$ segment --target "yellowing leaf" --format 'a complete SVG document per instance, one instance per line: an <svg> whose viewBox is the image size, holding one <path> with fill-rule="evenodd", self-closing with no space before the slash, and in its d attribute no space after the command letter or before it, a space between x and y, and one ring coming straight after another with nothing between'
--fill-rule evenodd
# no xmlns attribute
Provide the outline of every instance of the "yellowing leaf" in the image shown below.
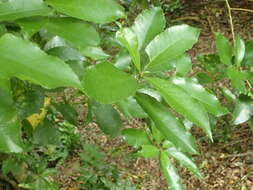
<svg viewBox="0 0 253 190"><path fill-rule="evenodd" d="M32 126L34 130L42 120L43 121L47 113L47 109L46 108L50 105L50 101L51 99L47 97L46 97L44 101L44 105L42 109L41 107L41 112L39 113L32 114L31 116L27 117L27 119L30 123Z"/></svg>

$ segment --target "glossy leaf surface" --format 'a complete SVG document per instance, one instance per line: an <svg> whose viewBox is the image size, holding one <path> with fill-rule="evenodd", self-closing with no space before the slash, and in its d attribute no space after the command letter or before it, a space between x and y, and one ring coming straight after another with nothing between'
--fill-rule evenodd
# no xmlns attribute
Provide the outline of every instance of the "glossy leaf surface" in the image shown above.
<svg viewBox="0 0 253 190"><path fill-rule="evenodd" d="M132 27L137 36L139 45L139 49L141 49L147 45L155 36L162 32L165 26L166 22L163 13L162 9L159 7L155 7L148 10L144 10L141 14L138 15Z"/></svg>
<svg viewBox="0 0 253 190"><path fill-rule="evenodd" d="M129 128L128 129L124 129L122 132L123 137L129 145L131 145L135 147L138 147L143 145L147 145L151 144L147 135L145 131L146 130L141 129Z"/></svg>
<svg viewBox="0 0 253 190"><path fill-rule="evenodd" d="M139 151L137 153L138 156L141 156L145 158L158 158L159 156L160 151L159 150L156 146L150 145L142 145L141 147L143 148Z"/></svg>
<svg viewBox="0 0 253 190"><path fill-rule="evenodd" d="M222 91L224 95L227 100L233 103L237 100L237 96L236 98L235 94L232 93L231 90L230 90L227 88L223 88Z"/></svg>
<svg viewBox="0 0 253 190"><path fill-rule="evenodd" d="M126 99L122 100L118 102L117 101L117 105L121 112L128 118L145 118L149 117L147 115L136 101L132 96L131 96Z"/></svg>
<svg viewBox="0 0 253 190"><path fill-rule="evenodd" d="M191 27L187 25L177 25L179 26L174 26L169 28L164 32L163 32L157 36L150 42L146 48L146 51L150 59L150 63L146 67L152 66L158 64L162 64L167 62L181 55L187 50L191 48L197 42L199 34L199 29Z"/></svg>
<svg viewBox="0 0 253 190"><path fill-rule="evenodd" d="M64 61L84 61L85 58L76 50L72 48L64 46L60 46L62 47L55 47L48 50L47 53L51 55L56 56L63 60Z"/></svg>
<svg viewBox="0 0 253 190"><path fill-rule="evenodd" d="M94 60L103 60L109 57L109 55L104 52L103 49L99 48L101 47L87 46L89 47L82 48L80 51L82 54L83 55L86 57L88 57Z"/></svg>
<svg viewBox="0 0 253 190"><path fill-rule="evenodd" d="M182 183L179 175L176 168L173 166L166 152L161 152L160 155L160 165L162 172L165 177L169 187L170 187L171 190L184 190L184 187Z"/></svg>
<svg viewBox="0 0 253 190"><path fill-rule="evenodd" d="M11 0L11 1L4 3L0 4L0 21L10 21L22 18L34 16L46 16L49 14L50 10L50 8L42 1L44 0Z"/></svg>
<svg viewBox="0 0 253 190"><path fill-rule="evenodd" d="M73 17L77 18L96 23L107 23L112 22L120 18L126 17L123 9L116 1L112 0L70 0L72 1L66 0L46 0L46 2L58 11Z"/></svg>
<svg viewBox="0 0 253 190"><path fill-rule="evenodd" d="M227 38L220 33L216 33L216 46L221 62L225 64L229 65L231 64L232 54L232 50L229 42Z"/></svg>
<svg viewBox="0 0 253 190"><path fill-rule="evenodd" d="M217 97L210 93L202 86L196 82L189 78L174 77L173 79L172 77L172 82L183 89L195 99L199 101L203 104L205 108L208 112L213 114L216 116L221 116L229 112L228 111L228 110L220 104L218 99L217 98Z"/></svg>
<svg viewBox="0 0 253 190"><path fill-rule="evenodd" d="M180 165L181 166L185 168L189 169L189 172L190 171L198 177L200 178L204 178L203 177L197 166L192 159L185 154L179 151L172 145L167 149L168 156L169 155L175 159Z"/></svg>
<svg viewBox="0 0 253 190"><path fill-rule="evenodd" d="M244 41L239 37L241 36L236 36L235 49L235 63L237 66L241 66L240 65L244 57L245 53L245 45Z"/></svg>
<svg viewBox="0 0 253 190"><path fill-rule="evenodd" d="M159 91L167 103L174 109L179 113L181 114L187 119L191 121L203 129L209 137L210 138L212 139L212 135L210 126L209 121L208 115L206 111L202 105L197 102L198 101L194 99L184 90L181 87L177 86L171 82L163 79L155 78L148 78L147 80Z"/></svg>
<svg viewBox="0 0 253 190"><path fill-rule="evenodd" d="M123 28L116 33L116 37L121 44L127 49L130 55L135 66L139 71L141 70L140 59L140 55L138 49L138 40L136 34L131 30L133 29L127 28Z"/></svg>
<svg viewBox="0 0 253 190"><path fill-rule="evenodd" d="M67 86L80 88L80 82L75 74L71 69L71 68L58 58L48 55L42 51L37 46L30 42L22 39L10 34L5 34L0 40L0 50L1 54L0 56L1 74L7 77L11 77L15 76L23 80L29 80L33 82L41 85L48 88L54 88L63 86Z"/></svg>
<svg viewBox="0 0 253 190"><path fill-rule="evenodd" d="M77 19L71 18L49 18L51 19L45 18L30 18L26 19L23 19L18 21L19 24L25 32L29 34L30 36L41 29L45 29L52 34L56 35L62 38L71 44L78 48L83 48L89 46L95 46L99 45L100 41L100 38L97 32L92 25L86 22Z"/></svg>
<svg viewBox="0 0 253 190"><path fill-rule="evenodd" d="M235 108L233 114L233 124L237 125L245 122L249 120L252 115L253 117L253 104L252 100L244 99L246 100L240 99L239 98L236 102Z"/></svg>
<svg viewBox="0 0 253 190"><path fill-rule="evenodd" d="M175 61L176 73L177 76L185 76L190 70L191 72L192 66L191 58L187 55L181 55L183 56L179 56Z"/></svg>
<svg viewBox="0 0 253 190"><path fill-rule="evenodd" d="M82 47L99 45L100 41L99 35L98 34L92 25L76 19L68 18L53 18L55 19L50 19L49 22L43 27L46 29L50 32L61 37L72 44L79 48Z"/></svg>
<svg viewBox="0 0 253 190"><path fill-rule="evenodd" d="M175 117L166 106L165 106L161 103L157 102L155 99L150 97L150 96L142 94L137 94L136 97L137 101L141 106L144 110L154 122L157 128L167 139L175 144L176 147L183 151L188 152L193 154L197 153L195 141L194 140L190 133L186 131L184 127Z"/></svg>
<svg viewBox="0 0 253 190"><path fill-rule="evenodd" d="M97 101L101 103L111 103L119 101L126 98L131 95L136 91L137 85L137 81L130 75L119 70L111 64L108 62L104 62L94 66L88 67L83 78L83 86L86 93Z"/></svg>

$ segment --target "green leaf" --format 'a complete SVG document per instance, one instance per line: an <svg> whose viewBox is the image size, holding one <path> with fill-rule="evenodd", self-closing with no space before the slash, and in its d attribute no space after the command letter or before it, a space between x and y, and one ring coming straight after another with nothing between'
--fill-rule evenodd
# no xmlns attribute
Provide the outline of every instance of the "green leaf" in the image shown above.
<svg viewBox="0 0 253 190"><path fill-rule="evenodd" d="M175 63L177 58L174 59L169 61L161 64L158 64L150 66L147 68L145 69L151 72L157 73L162 72L171 71L175 69Z"/></svg>
<svg viewBox="0 0 253 190"><path fill-rule="evenodd" d="M66 120L70 123L74 125L77 125L77 120L78 114L76 110L71 105L62 103L60 104L55 104L54 106L56 107L57 111L59 111L62 115L64 119L65 120Z"/></svg>
<svg viewBox="0 0 253 190"><path fill-rule="evenodd" d="M85 68L89 66L90 64L88 62L78 61L72 61L68 62L68 64L76 74L79 78L81 80L83 79Z"/></svg>
<svg viewBox="0 0 253 190"><path fill-rule="evenodd" d="M145 47L153 38L164 30L166 22L163 13L162 9L159 7L155 7L148 10L144 10L141 14L139 14L135 20L134 24L133 24L132 28L136 34L138 39L138 43L139 49L141 49Z"/></svg>
<svg viewBox="0 0 253 190"><path fill-rule="evenodd" d="M92 109L96 119L96 122L102 131L106 134L112 136L110 137L115 137L119 135L121 131L122 123L119 113L111 106L113 105L95 103L95 101L92 106Z"/></svg>
<svg viewBox="0 0 253 190"><path fill-rule="evenodd" d="M250 41L246 43L245 51L245 55L243 60L241 64L241 65L246 66L253 66L253 41Z"/></svg>
<svg viewBox="0 0 253 190"><path fill-rule="evenodd" d="M83 21L76 19L72 18L68 18L64 17L66 18L33 18L23 19L18 21L19 24L25 32L29 34L30 36L41 29L46 29L47 31L64 39L71 44L78 48L90 46L95 46L99 45L100 41L100 39L99 35L92 25ZM67 30L65 29L68 28Z"/></svg>
<svg viewBox="0 0 253 190"><path fill-rule="evenodd" d="M245 86L244 81L248 79L250 77L247 72L242 71L238 71L235 67L231 65L227 70L227 74L229 78L231 81L232 87L236 89L240 92L243 93L247 93L247 90Z"/></svg>
<svg viewBox="0 0 253 190"><path fill-rule="evenodd" d="M97 101L101 103L109 104L112 103L119 101L128 97L135 93L137 86L137 81L130 75L119 70L111 64L108 62L104 62L87 68L82 82L84 89L88 96L92 97L93 98Z"/></svg>
<svg viewBox="0 0 253 190"><path fill-rule="evenodd" d="M115 62L114 66L119 69L123 71L128 71L132 68L130 68L131 62L131 58L127 52L123 51L119 52L115 57L115 61L113 62Z"/></svg>
<svg viewBox="0 0 253 190"><path fill-rule="evenodd" d="M4 176L7 176L14 168L12 167L16 165L17 164L18 164L16 160L14 158L10 158L8 159L4 159L6 160L2 161L2 165L1 169Z"/></svg>
<svg viewBox="0 0 253 190"><path fill-rule="evenodd" d="M4 76L9 77L15 76L23 80L29 80L35 83L43 86L49 88L54 88L63 86L67 86L80 88L80 82L75 74L71 69L71 68L58 58L48 55L39 49L37 46L30 42L22 39L10 34L5 34L0 40L0 53L1 51L0 59L0 63L1 69L0 73Z"/></svg>
<svg viewBox="0 0 253 190"><path fill-rule="evenodd" d="M166 152L161 152L160 155L160 165L162 172L165 177L168 184L171 190L184 190L184 187L181 181L181 179L176 169L172 164Z"/></svg>
<svg viewBox="0 0 253 190"><path fill-rule="evenodd" d="M131 96L126 99L122 100L118 102L117 101L117 106L124 115L128 118L145 118L149 117L147 115L136 101L132 96Z"/></svg>
<svg viewBox="0 0 253 190"><path fill-rule="evenodd" d="M80 51L82 54L83 55L90 58L94 60L103 60L109 57L109 55L104 52L103 49L102 49L99 47L94 47L90 46L88 47L82 48Z"/></svg>
<svg viewBox="0 0 253 190"><path fill-rule="evenodd" d="M31 115L35 113L39 113L44 104L45 92L40 86L28 83L29 82L19 80L15 78L11 80L11 86L13 99L17 110L18 119L21 121Z"/></svg>
<svg viewBox="0 0 253 190"><path fill-rule="evenodd" d="M129 53L136 68L140 71L141 69L140 59L140 55L138 49L138 40L136 34L131 30L133 29L127 28L123 28L116 33L116 37L121 44L127 49Z"/></svg>
<svg viewBox="0 0 253 190"><path fill-rule="evenodd" d="M50 5L58 11L73 17L77 18L96 23L107 23L112 22L120 18L126 17L125 16L124 9L117 3L113 0L70 0L72 1L66 0L46 0L46 3Z"/></svg>
<svg viewBox="0 0 253 190"><path fill-rule="evenodd" d="M127 128L129 129L124 129L122 132L123 137L128 144L134 146L134 147L138 147L144 145L149 145L151 144L147 135L145 131L143 129Z"/></svg>
<svg viewBox="0 0 253 190"><path fill-rule="evenodd" d="M21 139L21 128L17 122L11 122L4 124L0 123L0 152L11 153L19 153L23 151Z"/></svg>
<svg viewBox="0 0 253 190"><path fill-rule="evenodd" d="M51 9L42 1L44 0L11 0L11 1L4 3L0 4L0 21L12 21L20 18L36 16L46 16L50 13Z"/></svg>
<svg viewBox="0 0 253 190"><path fill-rule="evenodd" d="M7 29L6 29L5 25L0 24L0 37L6 33L7 33Z"/></svg>
<svg viewBox="0 0 253 190"><path fill-rule="evenodd" d="M226 99L233 103L237 100L236 95L235 97L235 93L234 95L228 88L222 88L223 95L224 95Z"/></svg>
<svg viewBox="0 0 253 190"><path fill-rule="evenodd" d="M55 47L48 50L47 53L51 55L56 56L63 60L64 61L83 61L85 59L79 52L72 48L64 46L60 47Z"/></svg>
<svg viewBox="0 0 253 190"><path fill-rule="evenodd" d="M23 33L29 37L29 38L33 36L36 32L40 31L43 26L49 21L49 19L44 17L28 17L30 18L25 18L17 20L16 22L21 28L22 29L22 33Z"/></svg>
<svg viewBox="0 0 253 190"><path fill-rule="evenodd" d="M162 98L159 92L152 88L140 88L142 89L138 89L138 92L145 94L152 97L158 101L158 102L162 102Z"/></svg>
<svg viewBox="0 0 253 190"><path fill-rule="evenodd" d="M153 121L158 130L170 141L178 148L183 151L195 154L197 153L195 141L194 140L190 133L186 131L184 127L175 117L166 106L165 106L161 103L157 102L155 99L143 94L138 94L137 93L136 98L137 101Z"/></svg>
<svg viewBox="0 0 253 190"><path fill-rule="evenodd" d="M192 64L190 56L183 54L185 55L180 56L175 60L176 74L178 76L185 76L190 70L191 72L192 66Z"/></svg>
<svg viewBox="0 0 253 190"><path fill-rule="evenodd" d="M85 124L88 124L92 122L93 120L93 113L92 106L92 102L89 98L87 103L88 105L87 110L88 108L87 113L85 119Z"/></svg>
<svg viewBox="0 0 253 190"><path fill-rule="evenodd" d="M0 125L4 123L15 122L17 119L16 109L15 109L11 94L11 92L4 89L4 91L0 86Z"/></svg>
<svg viewBox="0 0 253 190"><path fill-rule="evenodd" d="M151 119L150 126L151 134L152 134L151 136L158 145L162 143L165 139L165 136L160 132L162 131L159 131L152 120Z"/></svg>
<svg viewBox="0 0 253 190"><path fill-rule="evenodd" d="M249 99L238 99L236 102L235 108L233 114L233 123L234 125L238 125L245 122L249 120L252 115L253 117L253 101Z"/></svg>
<svg viewBox="0 0 253 190"><path fill-rule="evenodd" d="M212 83L214 80L208 73L203 72L199 72L196 76L197 79L199 83L203 85L204 84Z"/></svg>
<svg viewBox="0 0 253 190"><path fill-rule="evenodd" d="M245 53L245 44L243 40L241 39L239 35L237 37L236 35L235 50L235 63L237 66L241 66L240 65L244 57Z"/></svg>
<svg viewBox="0 0 253 190"><path fill-rule="evenodd" d="M77 48L89 46L95 46L99 45L100 41L99 35L98 34L91 24L75 19L71 18L53 18L55 19L50 19L49 22L43 27L46 29L50 32L61 37L71 43L75 45Z"/></svg>
<svg viewBox="0 0 253 190"><path fill-rule="evenodd" d="M167 149L167 151L168 155L172 157L179 162L179 164L183 167L188 169L194 174L198 177L200 178L204 178L203 177L201 173L196 165L192 159L185 154L179 151L172 145Z"/></svg>
<svg viewBox="0 0 253 190"><path fill-rule="evenodd" d="M147 80L159 91L167 103L174 109L179 113L181 114L187 119L191 121L202 128L206 133L209 137L211 139L212 139L212 135L210 126L209 121L208 115L206 111L203 106L190 96L186 91L172 83L172 82L157 78L148 78Z"/></svg>
<svg viewBox="0 0 253 190"><path fill-rule="evenodd" d="M232 49L229 42L227 38L220 33L217 33L215 34L216 38L216 46L221 62L228 65L231 65L232 53Z"/></svg>
<svg viewBox="0 0 253 190"><path fill-rule="evenodd" d="M199 29L195 28L189 26L184 24L185 25L180 25L171 27L169 28L164 32L155 37L148 45L146 48L146 51L150 59L150 63L146 66L148 67L153 66L159 64L163 64L181 55L187 50L191 48L197 41L200 33Z"/></svg>
<svg viewBox="0 0 253 190"><path fill-rule="evenodd" d="M40 36L45 40L48 40L46 44L44 46L44 51L47 51L53 48L60 47L68 47L71 45L69 44L62 38L58 36L55 36L51 34L45 30L41 30L40 32Z"/></svg>
<svg viewBox="0 0 253 190"><path fill-rule="evenodd" d="M240 189L241 190L248 190L246 186L244 185L242 185Z"/></svg>
<svg viewBox="0 0 253 190"><path fill-rule="evenodd" d="M191 79L189 78L174 77L171 81L177 86L178 86L185 90L190 96L199 101L202 103L207 111L208 112L213 114L218 117L228 113L228 110L220 104L218 99L217 98L217 97L210 93L202 86Z"/></svg>
<svg viewBox="0 0 253 190"><path fill-rule="evenodd" d="M10 89L11 91L10 80L6 78L5 78L2 76L0 76L0 89L5 91L9 93L10 94L11 94Z"/></svg>
<svg viewBox="0 0 253 190"><path fill-rule="evenodd" d="M147 69L150 71L155 72L161 71L162 72L174 69L175 67L176 69L176 75L179 76L184 76L191 70L192 66L191 59L188 55L184 54L177 57L176 58L162 64L159 64L151 66Z"/></svg>
<svg viewBox="0 0 253 190"><path fill-rule="evenodd" d="M44 120L44 121L37 126L34 132L33 137L34 143L39 144L37 145L45 146L51 144L51 145L55 145L60 142L60 132L59 132L57 127L52 125L52 123L47 119Z"/></svg>
<svg viewBox="0 0 253 190"><path fill-rule="evenodd" d="M58 190L59 188L57 183L55 182L50 178L46 177L42 177L40 176L39 178L35 178L35 180L34 180L29 183L23 183L19 184L19 187L26 189L30 189L43 190Z"/></svg>
<svg viewBox="0 0 253 190"><path fill-rule="evenodd" d="M150 145L142 145L141 147L143 148L135 154L138 156L141 156L145 158L158 158L159 156L160 151L159 150L156 146Z"/></svg>

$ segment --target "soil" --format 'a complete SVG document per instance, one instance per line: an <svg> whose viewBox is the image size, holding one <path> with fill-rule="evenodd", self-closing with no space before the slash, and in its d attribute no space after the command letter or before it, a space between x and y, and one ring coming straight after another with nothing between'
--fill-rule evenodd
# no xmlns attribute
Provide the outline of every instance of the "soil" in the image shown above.
<svg viewBox="0 0 253 190"><path fill-rule="evenodd" d="M200 155L195 156L195 160L205 177L203 180L198 179L192 175L185 169L179 169L184 183L187 190L253 190L253 135L248 125L232 126L223 122L219 122L214 134L214 143L210 143L201 130L194 128L193 133L198 141ZM93 143L99 146L107 155L107 162L115 164L123 173L125 177L138 185L140 190L158 190L167 189L166 184L159 170L159 165L157 161L152 159L126 159L130 153L135 150L125 144L122 138L110 139L103 134L94 123L87 125L83 125L86 107L80 107L80 123L79 130L86 142ZM213 0L185 0L183 3L183 8L174 13L166 12L167 19L171 25L183 22L196 27L201 28L201 35L199 41L189 53L193 56L202 53L211 53L215 51L214 36L214 32L221 32L231 39L232 37L225 1ZM79 159L75 154L67 160L66 164L60 169L62 172L57 178L62 190L78 189L77 177L78 173L74 167L79 164ZM232 11L235 33L240 35L246 41L252 39L253 35L253 13L241 11ZM253 10L253 1L240 0L230 2L232 7L246 8ZM125 127L142 127L143 123L137 120L125 121ZM114 150L120 150L117 156L110 154ZM222 121L229 120L229 117L221 118Z"/></svg>

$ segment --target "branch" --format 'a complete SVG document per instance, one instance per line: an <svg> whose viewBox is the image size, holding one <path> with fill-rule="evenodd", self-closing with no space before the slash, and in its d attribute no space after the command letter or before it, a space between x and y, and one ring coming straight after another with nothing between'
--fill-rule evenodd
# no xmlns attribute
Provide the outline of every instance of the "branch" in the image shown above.
<svg viewBox="0 0 253 190"><path fill-rule="evenodd" d="M224 156L223 158L237 157L242 157L250 155L253 155L253 151L249 151L245 153L235 154Z"/></svg>
<svg viewBox="0 0 253 190"><path fill-rule="evenodd" d="M199 22L200 22L200 18L198 17L191 16L187 16L187 17L176 18L176 19L171 20L171 22L183 21L186 20L193 20Z"/></svg>
<svg viewBox="0 0 253 190"><path fill-rule="evenodd" d="M231 12L231 8L229 4L228 0L225 0L227 6L229 17L229 18L231 29L233 41L234 46L235 44L235 36L234 29L233 20Z"/></svg>
<svg viewBox="0 0 253 190"><path fill-rule="evenodd" d="M235 11L240 11L249 12L253 13L253 10L249 9L239 8L230 8L230 10Z"/></svg>

